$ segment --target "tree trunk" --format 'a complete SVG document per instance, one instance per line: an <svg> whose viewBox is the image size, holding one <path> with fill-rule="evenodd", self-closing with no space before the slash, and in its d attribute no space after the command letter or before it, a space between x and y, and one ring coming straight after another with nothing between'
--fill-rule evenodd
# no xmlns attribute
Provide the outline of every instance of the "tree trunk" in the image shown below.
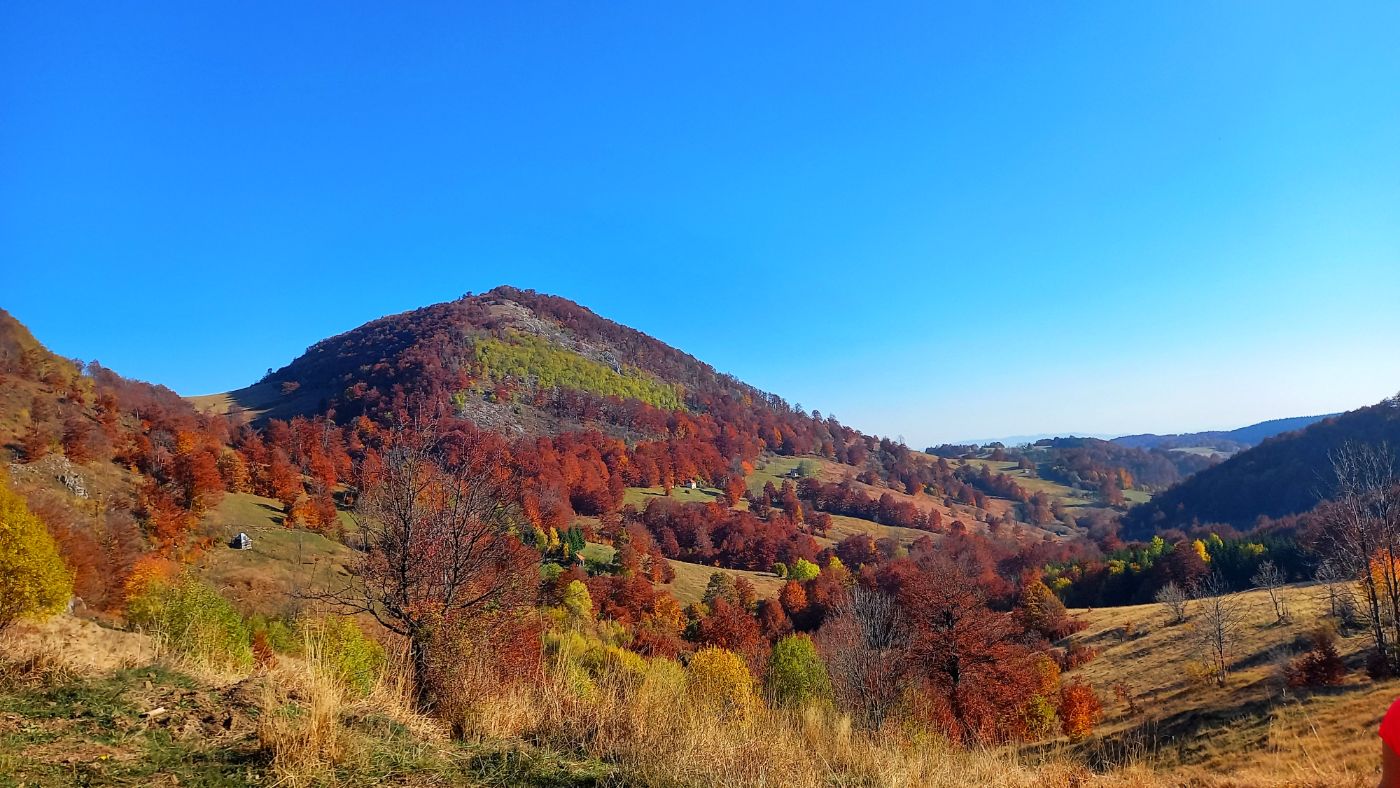
<svg viewBox="0 0 1400 788"><path fill-rule="evenodd" d="M418 711L425 713L430 711L432 698L428 680L429 672L429 661L428 636L424 633L416 633L410 637L411 683L415 705Z"/></svg>

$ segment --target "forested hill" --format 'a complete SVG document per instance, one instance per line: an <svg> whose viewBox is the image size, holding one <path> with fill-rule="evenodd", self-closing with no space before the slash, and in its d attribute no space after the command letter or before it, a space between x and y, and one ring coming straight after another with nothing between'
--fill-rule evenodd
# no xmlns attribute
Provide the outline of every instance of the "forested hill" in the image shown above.
<svg viewBox="0 0 1400 788"><path fill-rule="evenodd" d="M1295 417L1270 420L1232 430L1163 435L1153 434L1128 435L1112 439L1112 443L1140 449L1211 449L1224 453L1238 451L1255 446L1267 438L1302 429L1337 414Z"/></svg>
<svg viewBox="0 0 1400 788"><path fill-rule="evenodd" d="M1347 443L1400 445L1400 395L1374 405L1325 419L1300 431L1281 434L1194 475L1149 501L1133 508L1124 518L1124 536L1141 538L1169 528L1186 529L1196 523L1225 523L1243 529L1253 526L1260 516L1279 518L1308 511L1332 494L1335 483L1332 473L1330 455Z"/></svg>
<svg viewBox="0 0 1400 788"><path fill-rule="evenodd" d="M532 435L555 434L587 427L634 439L663 433L676 414L712 414L720 421L761 421L771 449L789 440L783 426L808 435L805 450L819 450L829 431L849 432L817 414L798 414L780 398L755 389L689 355L636 330L610 321L567 299L509 287L499 287L487 292L382 318L314 344L304 354L251 387L216 397L200 398L206 406L238 407L266 417L329 414L342 423L359 415L380 416L396 401L418 395L450 399L462 415L499 432Z"/></svg>

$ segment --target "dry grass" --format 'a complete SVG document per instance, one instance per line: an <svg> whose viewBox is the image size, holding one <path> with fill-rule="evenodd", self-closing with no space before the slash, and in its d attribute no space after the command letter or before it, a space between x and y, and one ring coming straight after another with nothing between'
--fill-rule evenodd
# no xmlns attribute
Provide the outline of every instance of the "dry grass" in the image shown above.
<svg viewBox="0 0 1400 788"><path fill-rule="evenodd" d="M410 709L404 670L397 667L385 670L373 691L361 698L336 678L336 667L326 654L320 629L313 627L303 629L303 654L299 659L282 656L267 670L256 735L261 749L268 754L277 784L299 788L310 785L356 783L377 772L382 754L375 749L383 742L365 734L361 726L349 726L348 720L379 719L393 724L401 732L398 748L417 749L420 761L451 761L442 727Z"/></svg>
<svg viewBox="0 0 1400 788"><path fill-rule="evenodd" d="M533 758L560 768L569 752L598 784L729 786L1171 786L1226 787L1374 785L1376 769L1374 725L1400 686L1396 681L1374 683L1354 674L1342 688L1297 696L1274 682L1269 654L1305 631L1318 611L1310 589L1290 588L1296 624L1269 626L1267 604L1255 593L1243 596L1252 611L1230 684L1220 689L1191 682L1179 664L1192 656L1179 627L1164 627L1165 615L1150 606L1078 612L1090 625L1081 636L1099 645L1103 656L1075 672L1109 700L1113 683L1133 680L1142 710L1135 716L1110 699L1101 734L1081 743L1057 742L1038 747L961 751L922 731L893 728L873 735L852 728L847 718L826 710L782 711L755 705L741 718L714 714L689 695L683 669L668 661L604 666L582 682L558 661L547 667L545 679L473 690L462 719L453 721L469 742L465 747L448 741L443 725L411 711L403 671L390 668L372 694L359 698L336 682L311 629L306 635L305 658L279 657L275 665L258 669L256 746L268 756L271 781L278 785L365 784L417 774L413 782L514 784L529 777L511 769ZM7 660L6 681L61 684L86 668L69 663L62 641L31 633L5 641L7 657L24 646L25 660ZM471 760L490 750L512 753L484 766ZM1361 636L1341 641L1350 659L1359 656ZM1146 633L1119 641L1119 632L1130 622ZM180 664L181 669L199 676L198 666Z"/></svg>
<svg viewBox="0 0 1400 788"><path fill-rule="evenodd" d="M720 568L668 559L675 573L672 583L658 586L658 588L668 591L683 604L701 601L707 588L710 576L717 570L735 577L747 578L753 584L759 598L774 598L786 582L772 573Z"/></svg>
<svg viewBox="0 0 1400 788"><path fill-rule="evenodd" d="M1106 718L1094 740L1076 749L1078 755L1113 762L1125 752L1134 760L1183 779L1190 776L1205 785L1330 785L1373 784L1378 772L1380 746L1375 732L1381 716L1400 691L1400 680L1372 681L1361 670L1368 642L1364 633L1338 639L1351 673L1340 687L1303 691L1288 689L1279 675L1279 665L1298 650L1309 631L1324 621L1325 604L1322 587L1303 585L1284 589L1293 620L1278 624L1264 591L1245 592L1237 597L1245 612L1239 641L1230 659L1230 677L1223 688L1194 678L1190 666L1200 655L1191 634L1191 622L1169 626L1167 614L1156 604L1072 612L1090 625L1075 638L1098 648L1101 656L1071 674L1091 684L1105 701ZM1134 695L1137 713L1115 699L1114 685L1123 685Z"/></svg>
<svg viewBox="0 0 1400 788"><path fill-rule="evenodd" d="M1136 766L1101 775L1072 760L1055 756L1030 759L1010 749L965 752L948 746L933 737L895 730L874 736L853 730L848 717L813 707L797 714L752 704L742 716L719 714L688 693L684 671L671 661L653 660L643 669L617 667L582 683L563 663L556 663L545 681L479 698L468 735L482 740L525 739L559 752L583 752L617 767L617 784L664 786L792 786L799 788L840 785L881 786L1124 786L1149 784L1155 777Z"/></svg>

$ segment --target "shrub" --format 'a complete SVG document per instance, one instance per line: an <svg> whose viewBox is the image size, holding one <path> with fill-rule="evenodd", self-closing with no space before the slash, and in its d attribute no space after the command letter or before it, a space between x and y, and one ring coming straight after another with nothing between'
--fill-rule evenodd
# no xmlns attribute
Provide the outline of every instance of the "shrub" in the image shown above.
<svg viewBox="0 0 1400 788"><path fill-rule="evenodd" d="M578 580L573 580L568 583L563 596L563 605L568 612L570 619L576 622L583 622L592 621L594 613L592 600L586 585Z"/></svg>
<svg viewBox="0 0 1400 788"><path fill-rule="evenodd" d="M273 652L283 654L299 656L303 653L303 638L296 632L295 623L281 617L272 617L256 614L249 619L249 627L255 638L261 638Z"/></svg>
<svg viewBox="0 0 1400 788"><path fill-rule="evenodd" d="M72 594L73 576L59 555L55 542L43 523L30 512L22 497L8 487L4 475L0 472L0 630L22 617L46 617L62 611Z"/></svg>
<svg viewBox="0 0 1400 788"><path fill-rule="evenodd" d="M1027 739L1032 741L1046 738L1053 735L1061 726L1056 706L1052 699L1044 695L1034 695L1027 702L1023 710Z"/></svg>
<svg viewBox="0 0 1400 788"><path fill-rule="evenodd" d="M305 640L307 657L318 663L321 670L344 689L361 696L367 695L373 688L385 663L385 653L380 644L368 637L353 619L345 616L332 615L302 622L300 626Z"/></svg>
<svg viewBox="0 0 1400 788"><path fill-rule="evenodd" d="M1063 671L1072 671L1096 658L1098 654L1096 649L1079 641L1073 641L1065 648L1060 658L1060 666Z"/></svg>
<svg viewBox="0 0 1400 788"><path fill-rule="evenodd" d="M765 684L768 695L776 705L797 708L812 702L825 702L830 700L831 690L828 672L811 639L804 634L784 636L775 646L770 656Z"/></svg>
<svg viewBox="0 0 1400 788"><path fill-rule="evenodd" d="M647 660L637 653L615 645L595 643L582 654L580 663L590 677L597 679L608 675L621 677L630 682L640 680L647 670Z"/></svg>
<svg viewBox="0 0 1400 788"><path fill-rule="evenodd" d="M1322 686L1337 686L1345 678L1346 667L1336 646L1335 636L1329 628L1319 627L1310 635L1311 645L1308 650L1290 662L1285 669L1285 677L1289 687Z"/></svg>
<svg viewBox="0 0 1400 788"><path fill-rule="evenodd" d="M216 590L188 572L172 579L153 579L128 600L128 617L132 623L152 633L161 645L202 665L245 669L251 666L253 659L249 629L240 615Z"/></svg>
<svg viewBox="0 0 1400 788"><path fill-rule="evenodd" d="M1102 717L1102 706L1097 696L1089 686L1077 681L1061 688L1058 712L1063 732L1072 739L1080 739L1089 734Z"/></svg>
<svg viewBox="0 0 1400 788"><path fill-rule="evenodd" d="M695 705L723 718L745 719L756 705L753 679L743 658L731 651L722 648L710 647L698 651L686 666L687 690L691 700Z"/></svg>

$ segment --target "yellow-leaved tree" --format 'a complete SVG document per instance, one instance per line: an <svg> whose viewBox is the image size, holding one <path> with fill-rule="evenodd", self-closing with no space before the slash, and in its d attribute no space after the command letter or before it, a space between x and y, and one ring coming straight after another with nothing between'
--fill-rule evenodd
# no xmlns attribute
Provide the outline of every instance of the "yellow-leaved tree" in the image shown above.
<svg viewBox="0 0 1400 788"><path fill-rule="evenodd" d="M716 647L707 647L694 654L686 668L687 685L692 701L709 713L728 719L744 720L757 705L754 681L744 660L732 651Z"/></svg>
<svg viewBox="0 0 1400 788"><path fill-rule="evenodd" d="M23 498L9 487L5 475L0 471L0 631L22 617L43 618L63 610L72 594L73 576L59 554L55 543L43 522L29 510Z"/></svg>

